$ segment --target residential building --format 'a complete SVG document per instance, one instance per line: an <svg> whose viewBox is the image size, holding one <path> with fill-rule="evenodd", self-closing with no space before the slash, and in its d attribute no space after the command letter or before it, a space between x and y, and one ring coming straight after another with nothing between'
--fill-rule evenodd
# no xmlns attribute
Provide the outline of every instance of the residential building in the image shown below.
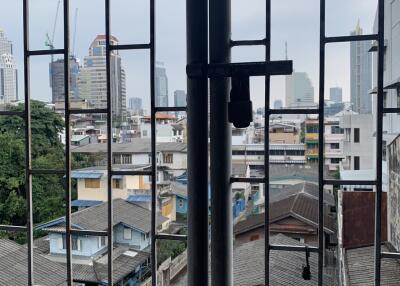
<svg viewBox="0 0 400 286"><path fill-rule="evenodd" d="M342 92L342 88L340 87L333 87L331 88L330 89L330 100L336 103L342 103L343 101Z"/></svg>
<svg viewBox="0 0 400 286"><path fill-rule="evenodd" d="M151 243L151 211L147 209L120 199L113 199L114 209L113 213L114 253L113 262L116 270L114 279L117 285L135 285L143 276L147 267L150 255L147 250ZM101 285L107 277L107 267L108 257L107 236L92 236L76 234L72 236L72 257L74 268L74 279L86 285ZM65 216L37 226L37 229L48 234L44 239L40 239L36 245L39 245L38 250L48 259L61 264L65 264L66 247ZM107 231L107 215L108 203L103 203L75 212L71 216L71 222L74 229L93 231ZM157 231L161 231L167 228L169 220L157 213L156 222Z"/></svg>
<svg viewBox="0 0 400 286"><path fill-rule="evenodd" d="M319 152L319 129L319 120L317 119L313 119L309 118L305 120L304 125L304 141L306 148L306 154L307 160L312 161L318 160Z"/></svg>
<svg viewBox="0 0 400 286"><path fill-rule="evenodd" d="M293 72L292 74L285 77L286 95L286 107L295 107L310 106L314 104L314 89L311 81L307 73L303 72Z"/></svg>
<svg viewBox="0 0 400 286"><path fill-rule="evenodd" d="M334 117L325 119L324 130L324 163L330 171L335 171L339 169L341 161L345 159L343 148L345 136L344 131L340 126L340 121L338 117Z"/></svg>
<svg viewBox="0 0 400 286"><path fill-rule="evenodd" d="M368 51L371 46L371 41L355 41L350 43L350 72L351 94L352 111L362 114L367 113L372 113L372 98L370 92L372 85L372 59L371 55ZM350 35L362 35L363 31L358 20L356 28Z"/></svg>
<svg viewBox="0 0 400 286"><path fill-rule="evenodd" d="M0 28L0 106L3 105L9 104L18 100L18 74L16 65L15 60L13 54L13 48L12 43L5 35L4 31Z"/></svg>
<svg viewBox="0 0 400 286"><path fill-rule="evenodd" d="M57 59L49 64L50 86L52 90L52 103L60 102L64 102L65 98L64 72L64 59ZM69 75L70 79L69 88L69 99L78 99L79 97L78 81L78 76L80 68L78 59L73 56L71 56L69 60L69 68L70 72Z"/></svg>
<svg viewBox="0 0 400 286"><path fill-rule="evenodd" d="M129 98L129 103L128 108L130 112L134 115L139 115L143 114L143 111L142 98L134 97L133 98Z"/></svg>
<svg viewBox="0 0 400 286"><path fill-rule="evenodd" d="M87 99L91 106L96 109L107 108L107 99L106 86L107 82L106 75L106 44L104 35L98 35L91 44L89 48L89 55L84 57L84 63L78 76L78 84L79 96L84 99ZM122 66L121 58L117 50L111 51L110 60L110 81L112 105L114 116L124 116L126 113L126 77L124 68ZM111 35L110 42L111 45L118 45L118 39Z"/></svg>
<svg viewBox="0 0 400 286"><path fill-rule="evenodd" d="M340 119L339 125L344 131L343 154L345 159L342 163L343 168L347 170L371 170L375 168L375 151L374 129L373 114L355 114L350 112L348 113L343 113Z"/></svg>
<svg viewBox="0 0 400 286"><path fill-rule="evenodd" d="M164 65L161 61L156 63L155 74L155 106L160 107L167 107L169 106L168 101L169 103L168 94L168 79Z"/></svg>
<svg viewBox="0 0 400 286"><path fill-rule="evenodd" d="M270 232L275 234L279 233L284 234L308 245L318 245L318 186L308 183L302 183L286 188L271 192L269 211L270 213ZM241 244L264 238L264 213L251 215L238 222L234 227L235 244ZM324 221L325 229L325 245L329 246L332 241L336 240L336 226L334 217L329 215L330 211L330 207L335 205L334 196L324 191L324 207L327 211Z"/></svg>
<svg viewBox="0 0 400 286"><path fill-rule="evenodd" d="M295 124L291 123L277 122L271 122L269 128L269 142L272 144L299 144L300 142L300 132L299 127Z"/></svg>
<svg viewBox="0 0 400 286"><path fill-rule="evenodd" d="M0 239L0 259L1 263L0 280L2 285L26 285L28 280L28 267L27 250L26 246L18 244L13 241L5 239ZM66 279L65 270L65 266L60 263L53 262L40 253L37 249L34 249L33 254L33 259L35 266L35 285L57 285L64 286L68 285Z"/></svg>

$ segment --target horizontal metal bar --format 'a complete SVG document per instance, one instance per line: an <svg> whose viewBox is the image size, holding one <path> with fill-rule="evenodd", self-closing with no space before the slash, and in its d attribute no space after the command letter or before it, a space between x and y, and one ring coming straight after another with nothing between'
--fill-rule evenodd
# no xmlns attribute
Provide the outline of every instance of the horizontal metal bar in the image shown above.
<svg viewBox="0 0 400 286"><path fill-rule="evenodd" d="M248 178L244 177L231 177L231 183L245 182L250 183L265 183L265 178L259 177L252 177Z"/></svg>
<svg viewBox="0 0 400 286"><path fill-rule="evenodd" d="M152 173L151 170L136 170L128 171L126 170L122 171L117 170L113 170L111 173L112 176L120 175L123 176L151 176Z"/></svg>
<svg viewBox="0 0 400 286"><path fill-rule="evenodd" d="M0 111L0 116L17 116L24 117L25 113L24 112L14 111Z"/></svg>
<svg viewBox="0 0 400 286"><path fill-rule="evenodd" d="M381 255L382 258L399 259L400 259L400 253L396 252L382 252Z"/></svg>
<svg viewBox="0 0 400 286"><path fill-rule="evenodd" d="M64 54L64 49L51 49L47 50L38 50L28 51L28 56L34 56L49 55Z"/></svg>
<svg viewBox="0 0 400 286"><path fill-rule="evenodd" d="M400 108L384 108L383 111L384 115L386 112L386 114L393 113L400 113Z"/></svg>
<svg viewBox="0 0 400 286"><path fill-rule="evenodd" d="M344 185L367 185L371 186L376 185L376 181L374 180L325 180L323 181L324 185L333 185L337 186Z"/></svg>
<svg viewBox="0 0 400 286"><path fill-rule="evenodd" d="M134 50L145 49L149 49L151 48L151 44L128 44L124 45L110 45L110 50Z"/></svg>
<svg viewBox="0 0 400 286"><path fill-rule="evenodd" d="M310 114L319 114L319 109L305 109L297 108L293 109L289 108L284 108L282 109L270 109L266 110L266 113L273 114L283 114L281 115L288 114L298 114L300 115L305 114L303 115Z"/></svg>
<svg viewBox="0 0 400 286"><path fill-rule="evenodd" d="M179 112L183 111L181 112L186 112L187 108L183 106L184 107L155 107L155 112Z"/></svg>
<svg viewBox="0 0 400 286"><path fill-rule="evenodd" d="M71 234L76 235L96 236L108 236L108 232L106 231L101 231L83 230L71 229L70 232Z"/></svg>
<svg viewBox="0 0 400 286"><path fill-rule="evenodd" d="M48 170L42 169L35 169L28 171L33 175L46 175L44 174L53 175L64 175L66 173L65 170L56 170L46 169Z"/></svg>
<svg viewBox="0 0 400 286"><path fill-rule="evenodd" d="M28 229L24 226L20 226L4 225L0 225L0 231L18 232L26 232L27 230Z"/></svg>
<svg viewBox="0 0 400 286"><path fill-rule="evenodd" d="M355 35L343 36L329 37L325 37L324 40L325 43L331 43L348 42L363 41L378 40L378 35L376 34L369 34L367 35Z"/></svg>
<svg viewBox="0 0 400 286"><path fill-rule="evenodd" d="M272 61L270 62L258 62L236 63L227 63L229 64L221 63L210 64L206 65L196 64L187 65L186 69L188 77L195 78L202 77L206 76L210 78L239 76L254 76L277 75L290 75L293 71L293 61Z"/></svg>
<svg viewBox="0 0 400 286"><path fill-rule="evenodd" d="M105 114L107 113L107 109L105 108L103 109L70 109L69 112L71 114Z"/></svg>
<svg viewBox="0 0 400 286"><path fill-rule="evenodd" d="M158 233L155 238L159 240L169 240L186 241L187 239L187 235L168 234L163 233Z"/></svg>
<svg viewBox="0 0 400 286"><path fill-rule="evenodd" d="M266 39L263 39L259 40L239 40L237 41L231 40L231 47L240 46L257 46L266 45L267 43Z"/></svg>
<svg viewBox="0 0 400 286"><path fill-rule="evenodd" d="M286 251L292 251L305 252L306 250L306 246L285 245L284 245L270 245L269 249L271 250ZM310 252L318 252L319 248L317 247L307 246L309 247L307 247Z"/></svg>

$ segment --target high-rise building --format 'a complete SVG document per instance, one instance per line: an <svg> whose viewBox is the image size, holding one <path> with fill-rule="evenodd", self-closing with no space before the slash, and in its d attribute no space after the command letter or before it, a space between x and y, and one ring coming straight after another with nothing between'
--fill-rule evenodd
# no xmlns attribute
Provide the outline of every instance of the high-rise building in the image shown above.
<svg viewBox="0 0 400 286"><path fill-rule="evenodd" d="M182 107L186 106L186 92L183 90L175 90L174 93L174 106L177 107Z"/></svg>
<svg viewBox="0 0 400 286"><path fill-rule="evenodd" d="M94 108L106 108L107 104L107 91L106 68L106 39L104 35L98 35L92 43L89 49L89 56L84 57L84 64L78 76L78 82L79 96L84 99L87 99L90 105ZM113 115L122 116L126 114L126 78L125 71L121 63L121 58L117 50L113 50L110 55L110 79L112 106ZM118 39L111 35L110 42L111 45L118 45Z"/></svg>
<svg viewBox="0 0 400 286"><path fill-rule="evenodd" d="M58 59L55 61L50 63L49 67L50 69L50 86L52 89L52 103L60 102L65 100L64 76L64 59ZM71 56L69 60L70 76L70 86L69 84L70 99L79 98L79 91L77 82L79 71L79 62L75 57Z"/></svg>
<svg viewBox="0 0 400 286"><path fill-rule="evenodd" d="M332 87L334 88L330 88L330 100L336 103L342 103L343 100L342 95L342 88L340 87Z"/></svg>
<svg viewBox="0 0 400 286"><path fill-rule="evenodd" d="M278 99L276 100L275 100L273 105L274 107L274 109L281 109L283 107L283 103L282 100Z"/></svg>
<svg viewBox="0 0 400 286"><path fill-rule="evenodd" d="M155 74L155 105L158 107L168 107L168 80L166 72L166 70L163 63L162 62L158 62L156 63Z"/></svg>
<svg viewBox="0 0 400 286"><path fill-rule="evenodd" d="M310 80L307 73L303 72L294 72L290 75L286 76L285 84L286 88L286 107L299 107L314 106L314 89Z"/></svg>
<svg viewBox="0 0 400 286"><path fill-rule="evenodd" d="M16 66L13 54L12 42L5 37L4 31L0 29L0 105L7 104L17 100L18 98L18 75Z"/></svg>
<svg viewBox="0 0 400 286"><path fill-rule="evenodd" d="M133 98L129 98L128 105L128 109L134 114L138 114L142 113L143 108L142 105L142 98L134 97Z"/></svg>
<svg viewBox="0 0 400 286"><path fill-rule="evenodd" d="M351 96L352 110L358 113L372 113L372 98L370 92L372 85L372 58L370 53L368 52L371 47L371 41L357 41L355 42L351 42L350 47L350 70L351 92ZM363 31L358 22L355 30L350 35L362 35Z"/></svg>

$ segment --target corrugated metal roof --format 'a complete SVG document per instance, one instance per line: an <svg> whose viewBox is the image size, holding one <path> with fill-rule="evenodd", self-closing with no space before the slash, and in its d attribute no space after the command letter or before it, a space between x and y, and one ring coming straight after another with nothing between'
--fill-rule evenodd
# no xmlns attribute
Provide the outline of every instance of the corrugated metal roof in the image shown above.
<svg viewBox="0 0 400 286"><path fill-rule="evenodd" d="M96 200L75 200L71 202L71 206L74 207L91 207L103 203L102 201Z"/></svg>
<svg viewBox="0 0 400 286"><path fill-rule="evenodd" d="M102 172L98 172L82 171L72 171L71 174L71 178L76 179L100 179L103 175L103 173Z"/></svg>

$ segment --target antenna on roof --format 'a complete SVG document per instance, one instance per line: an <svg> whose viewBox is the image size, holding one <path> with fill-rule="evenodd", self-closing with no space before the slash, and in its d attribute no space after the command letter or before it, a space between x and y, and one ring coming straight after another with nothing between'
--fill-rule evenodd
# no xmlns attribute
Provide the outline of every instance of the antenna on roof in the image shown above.
<svg viewBox="0 0 400 286"><path fill-rule="evenodd" d="M287 41L285 41L285 60L288 60L288 48Z"/></svg>

